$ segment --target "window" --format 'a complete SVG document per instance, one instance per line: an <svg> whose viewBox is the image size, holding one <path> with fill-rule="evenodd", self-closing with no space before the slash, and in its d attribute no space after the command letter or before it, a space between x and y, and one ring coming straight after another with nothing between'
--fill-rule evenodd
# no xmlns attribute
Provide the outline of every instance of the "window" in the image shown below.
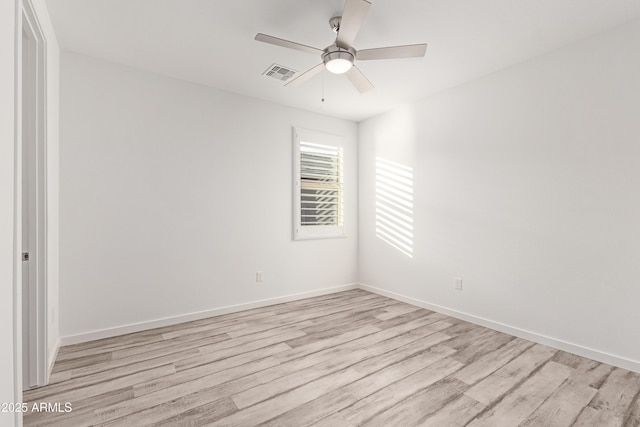
<svg viewBox="0 0 640 427"><path fill-rule="evenodd" d="M319 238L344 237L343 208L343 142L341 137L324 133L294 128L294 240Z"/></svg>

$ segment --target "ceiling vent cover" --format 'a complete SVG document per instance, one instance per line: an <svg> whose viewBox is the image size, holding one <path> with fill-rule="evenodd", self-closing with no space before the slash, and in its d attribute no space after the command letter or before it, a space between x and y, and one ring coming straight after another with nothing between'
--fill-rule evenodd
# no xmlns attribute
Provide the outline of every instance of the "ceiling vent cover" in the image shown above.
<svg viewBox="0 0 640 427"><path fill-rule="evenodd" d="M263 75L285 82L291 79L297 72L297 71L290 69L292 68L282 66L274 63L263 73Z"/></svg>

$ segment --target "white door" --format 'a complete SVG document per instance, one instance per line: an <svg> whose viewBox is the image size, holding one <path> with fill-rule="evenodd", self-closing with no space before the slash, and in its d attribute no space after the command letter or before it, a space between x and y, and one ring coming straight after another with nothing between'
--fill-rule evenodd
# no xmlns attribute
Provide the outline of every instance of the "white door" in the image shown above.
<svg viewBox="0 0 640 427"><path fill-rule="evenodd" d="M47 381L46 264L46 147L45 132L46 128L45 72L44 40L29 1L25 1L23 9L21 63L22 139L21 149L22 185L21 189L22 249L22 369L24 389L45 385Z"/></svg>

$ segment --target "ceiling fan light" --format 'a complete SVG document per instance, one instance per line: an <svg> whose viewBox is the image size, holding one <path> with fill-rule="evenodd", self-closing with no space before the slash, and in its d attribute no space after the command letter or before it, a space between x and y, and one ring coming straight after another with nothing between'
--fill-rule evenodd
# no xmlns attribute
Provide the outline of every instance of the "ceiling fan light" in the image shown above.
<svg viewBox="0 0 640 427"><path fill-rule="evenodd" d="M353 65L354 57L355 56L348 51L342 50L328 51L323 57L324 63L327 70L332 73L337 74L343 74L350 70Z"/></svg>
<svg viewBox="0 0 640 427"><path fill-rule="evenodd" d="M351 68L353 64L349 61L341 58L337 58L329 61L325 64L327 70L335 74L342 74L347 72Z"/></svg>

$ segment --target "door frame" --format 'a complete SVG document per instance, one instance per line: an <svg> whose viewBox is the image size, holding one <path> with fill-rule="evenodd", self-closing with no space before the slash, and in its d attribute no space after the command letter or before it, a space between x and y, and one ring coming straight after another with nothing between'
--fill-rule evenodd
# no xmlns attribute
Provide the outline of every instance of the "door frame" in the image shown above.
<svg viewBox="0 0 640 427"><path fill-rule="evenodd" d="M17 232L19 263L18 270L22 271L22 253L26 243L22 241L22 231L25 226L29 226L30 242L29 246L30 257L28 289L24 289L25 284L20 280L19 285L26 299L21 301L19 309L22 313L22 325L20 333L22 344L22 384L23 389L46 385L48 378L47 283L47 226L48 222L47 209L47 99L46 40L31 0L22 0L20 30L18 40L19 46L17 62L19 80L17 90L16 115L19 121L16 155L16 181L18 185L16 209L17 223L21 225ZM29 224L23 224L22 197L26 189L35 193L32 204L34 212L30 214ZM23 91L25 75L29 80L32 89L25 100ZM23 163L26 159L29 163L29 182L23 180ZM23 70L23 55L29 55L28 64L30 70ZM23 42L25 36L29 40L25 47ZM29 130L23 135L24 124ZM28 147L25 153L24 147Z"/></svg>

